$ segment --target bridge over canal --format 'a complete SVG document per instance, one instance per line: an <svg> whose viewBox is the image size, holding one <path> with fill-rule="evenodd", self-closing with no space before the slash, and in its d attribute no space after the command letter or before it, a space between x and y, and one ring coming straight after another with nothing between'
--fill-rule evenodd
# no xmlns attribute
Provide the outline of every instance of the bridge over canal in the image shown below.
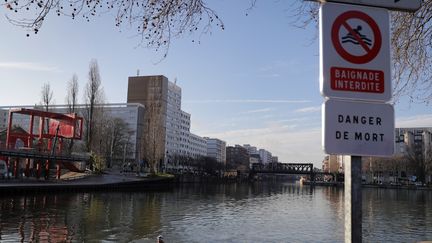
<svg viewBox="0 0 432 243"><path fill-rule="evenodd" d="M258 164L254 164L251 169L250 174L253 176L257 174L278 174L301 175L306 175L310 177L310 182L315 182L316 178L321 176L328 175L332 176L333 180L336 180L340 173L333 173L327 172L315 171L312 163L271 163L267 165Z"/></svg>

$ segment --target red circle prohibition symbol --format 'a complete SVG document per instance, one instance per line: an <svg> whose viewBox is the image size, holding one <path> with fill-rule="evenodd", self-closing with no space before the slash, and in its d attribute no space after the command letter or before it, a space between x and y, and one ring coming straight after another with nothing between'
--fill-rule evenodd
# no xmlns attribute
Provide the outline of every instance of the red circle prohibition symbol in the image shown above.
<svg viewBox="0 0 432 243"><path fill-rule="evenodd" d="M381 33L377 24L370 16L362 12L358 11L347 11L336 18L332 26L331 34L332 38L332 42L338 54L344 59L352 63L359 64L363 64L367 63L371 61L377 56L379 52L381 47L382 41ZM344 49L339 38L339 30L343 27L351 34L364 50L365 50L366 54L360 56L351 54L351 53ZM373 46L370 48L356 31L346 21L350 19L359 19L365 22L369 25L373 32L374 37Z"/></svg>

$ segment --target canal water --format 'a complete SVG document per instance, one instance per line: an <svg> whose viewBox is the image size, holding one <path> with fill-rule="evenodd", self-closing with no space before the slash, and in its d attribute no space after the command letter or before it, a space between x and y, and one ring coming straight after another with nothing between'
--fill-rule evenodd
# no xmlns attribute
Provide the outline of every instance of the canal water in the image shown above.
<svg viewBox="0 0 432 243"><path fill-rule="evenodd" d="M186 184L166 192L112 192L43 194L8 196L0 195L0 242L153 242L160 233L167 243L176 242L325 242L343 242L344 234L344 221L343 190L335 188L301 186L294 183L269 183L214 185ZM379 189L363 189L363 242L417 242L423 240L432 240L432 191Z"/></svg>

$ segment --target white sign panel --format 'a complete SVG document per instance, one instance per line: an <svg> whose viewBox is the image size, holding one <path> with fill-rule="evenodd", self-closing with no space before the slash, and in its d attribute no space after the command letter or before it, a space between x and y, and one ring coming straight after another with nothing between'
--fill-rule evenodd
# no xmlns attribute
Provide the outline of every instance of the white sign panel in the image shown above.
<svg viewBox="0 0 432 243"><path fill-rule="evenodd" d="M351 4L352 4L381 7L390 9L395 10L416 11L417 10L421 7L421 0L327 0L328 3L329 2L335 2ZM320 2L327 2L322 0L321 0L317 0Z"/></svg>
<svg viewBox="0 0 432 243"><path fill-rule="evenodd" d="M330 99L323 104L323 145L324 151L328 154L337 154L367 156L381 156L383 157L392 156L394 152L395 141L394 132L395 128L394 121L394 110L392 105L388 104L341 101Z"/></svg>
<svg viewBox="0 0 432 243"><path fill-rule="evenodd" d="M391 87L389 25L389 15L386 9L373 8L360 6L343 4L325 3L320 7L320 82L321 92L323 96L333 98L340 98L358 100L372 100L385 102L391 100Z"/></svg>

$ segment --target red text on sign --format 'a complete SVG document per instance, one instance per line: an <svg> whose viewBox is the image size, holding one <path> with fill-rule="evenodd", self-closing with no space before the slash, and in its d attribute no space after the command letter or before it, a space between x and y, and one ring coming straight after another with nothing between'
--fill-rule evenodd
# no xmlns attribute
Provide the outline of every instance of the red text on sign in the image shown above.
<svg viewBox="0 0 432 243"><path fill-rule="evenodd" d="M381 71L372 70L358 69L336 67L332 67L331 70L330 81L331 79L331 87L333 90L348 91L356 92L379 93L384 93L384 73Z"/></svg>

